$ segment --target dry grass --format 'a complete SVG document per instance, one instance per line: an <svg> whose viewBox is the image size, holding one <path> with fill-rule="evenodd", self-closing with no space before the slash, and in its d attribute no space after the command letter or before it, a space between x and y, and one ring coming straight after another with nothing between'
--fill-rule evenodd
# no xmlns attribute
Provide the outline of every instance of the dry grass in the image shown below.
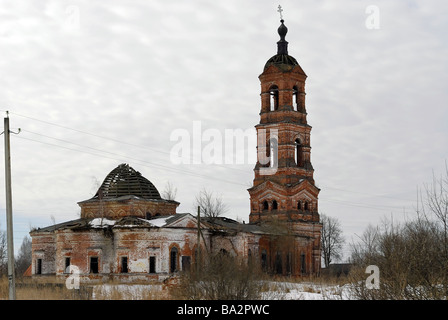
<svg viewBox="0 0 448 320"><path fill-rule="evenodd" d="M47 277L44 279L20 279L16 280L16 300L85 300L89 299L102 300L127 300L131 299L146 300L166 300L170 298L168 290L161 286L154 286L139 284L133 284L123 285L116 282L110 282L97 285L85 286L81 285L80 289L71 290L67 289L64 283L54 277ZM9 285L6 276L0 279L0 300L7 300L9 297Z"/></svg>

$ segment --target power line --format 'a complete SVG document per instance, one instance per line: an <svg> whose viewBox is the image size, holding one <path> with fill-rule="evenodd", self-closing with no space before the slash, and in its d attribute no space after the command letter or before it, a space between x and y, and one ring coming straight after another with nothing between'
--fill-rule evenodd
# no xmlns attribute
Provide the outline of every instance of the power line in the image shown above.
<svg viewBox="0 0 448 320"><path fill-rule="evenodd" d="M84 145L43 134L26 130L26 132L46 138L55 140L72 145L102 153L102 154L72 148L19 136L18 138L69 150L83 153L114 160L122 161L122 159L117 159L116 156L146 164L142 166L151 167L157 167L171 172L180 173L207 179L217 180L235 185L248 186L245 184L224 179L201 174L183 169L177 169L145 160L140 159L121 154ZM9 112L11 114L49 125L96 137L102 139L151 151L167 155L171 154L168 152L136 144L131 143L81 130L43 120L13 112ZM321 200L350 206L367 208L384 211L389 209L385 208L400 209L401 207L381 205L375 205L359 203L330 199L321 199ZM412 201L412 200L363 192L349 190L325 186L325 189L336 190L349 193L360 194L376 197L393 199L397 200ZM217 164L214 164L228 169L237 170L247 172L245 170ZM189 160L194 159L191 156Z"/></svg>
<svg viewBox="0 0 448 320"><path fill-rule="evenodd" d="M158 167L172 172L185 174L189 175L203 178L208 179L218 180L224 182L237 185L246 186L246 185L241 183L220 178L208 176L203 174L200 174L183 169L177 169L143 160L130 157L123 155L97 149L90 148L100 152L105 152L110 154L116 156L122 157L126 159L130 159L141 162L145 163L147 164L139 164L146 167ZM17 136L17 138L39 143L55 147L61 148L72 151L84 153L96 156L110 159L118 161L123 161L123 159L113 157L87 151L83 150L75 149L55 144L50 143L28 138L21 136Z"/></svg>
<svg viewBox="0 0 448 320"><path fill-rule="evenodd" d="M68 130L96 137L105 140L107 140L122 144L147 150L167 155L171 155L171 153L166 151L136 144L134 144L116 139L77 129L43 120L28 116L12 112L8 112L11 114L29 119L35 121L37 121L49 125L54 126ZM188 157L182 156L183 160L187 160L191 163L199 162L203 159L196 159L193 154ZM230 167L225 165L217 164L213 164L216 166L224 167L224 168L233 170L244 171L245 173L245 170L237 168ZM69 143L68 141L47 136L39 134L45 137L62 141ZM38 134L37 132L33 134ZM32 133L34 132L28 131Z"/></svg>

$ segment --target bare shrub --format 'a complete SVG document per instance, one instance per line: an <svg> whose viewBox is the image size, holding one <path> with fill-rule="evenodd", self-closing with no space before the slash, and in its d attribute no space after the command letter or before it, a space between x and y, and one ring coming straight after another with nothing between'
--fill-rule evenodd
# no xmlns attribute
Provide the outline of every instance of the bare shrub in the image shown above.
<svg viewBox="0 0 448 320"><path fill-rule="evenodd" d="M208 300L239 300L258 299L261 294L262 283L257 276L258 272L251 262L243 261L230 255L221 253L208 257L206 264L202 264L200 268L191 268L190 272L185 272L181 275L179 286L174 289L172 296L178 299L199 300L203 299Z"/></svg>

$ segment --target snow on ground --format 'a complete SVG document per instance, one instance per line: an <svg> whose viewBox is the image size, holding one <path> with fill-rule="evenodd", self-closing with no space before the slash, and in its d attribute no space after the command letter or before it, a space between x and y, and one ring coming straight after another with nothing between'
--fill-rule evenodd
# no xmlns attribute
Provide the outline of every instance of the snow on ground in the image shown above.
<svg viewBox="0 0 448 320"><path fill-rule="evenodd" d="M269 281L264 284L264 288L260 298L263 300L349 300L354 298L351 292L350 285L336 285L318 284L310 282L281 282ZM92 299L120 299L133 300L156 299L163 299L167 297L161 285L125 284L105 284L96 286L93 292Z"/></svg>

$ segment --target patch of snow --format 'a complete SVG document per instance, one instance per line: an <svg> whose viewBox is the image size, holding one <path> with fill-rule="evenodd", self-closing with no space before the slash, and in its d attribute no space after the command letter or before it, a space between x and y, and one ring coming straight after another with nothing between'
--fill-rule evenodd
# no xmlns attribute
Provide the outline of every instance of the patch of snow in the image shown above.
<svg viewBox="0 0 448 320"><path fill-rule="evenodd" d="M108 226L112 226L114 225L116 221L115 220L111 220L104 218L96 218L89 222L91 227L96 228L100 228Z"/></svg>
<svg viewBox="0 0 448 320"><path fill-rule="evenodd" d="M163 227L167 224L166 220L170 218L173 216L164 216L166 217L162 217L148 220L146 219L140 219L147 222L156 227Z"/></svg>

